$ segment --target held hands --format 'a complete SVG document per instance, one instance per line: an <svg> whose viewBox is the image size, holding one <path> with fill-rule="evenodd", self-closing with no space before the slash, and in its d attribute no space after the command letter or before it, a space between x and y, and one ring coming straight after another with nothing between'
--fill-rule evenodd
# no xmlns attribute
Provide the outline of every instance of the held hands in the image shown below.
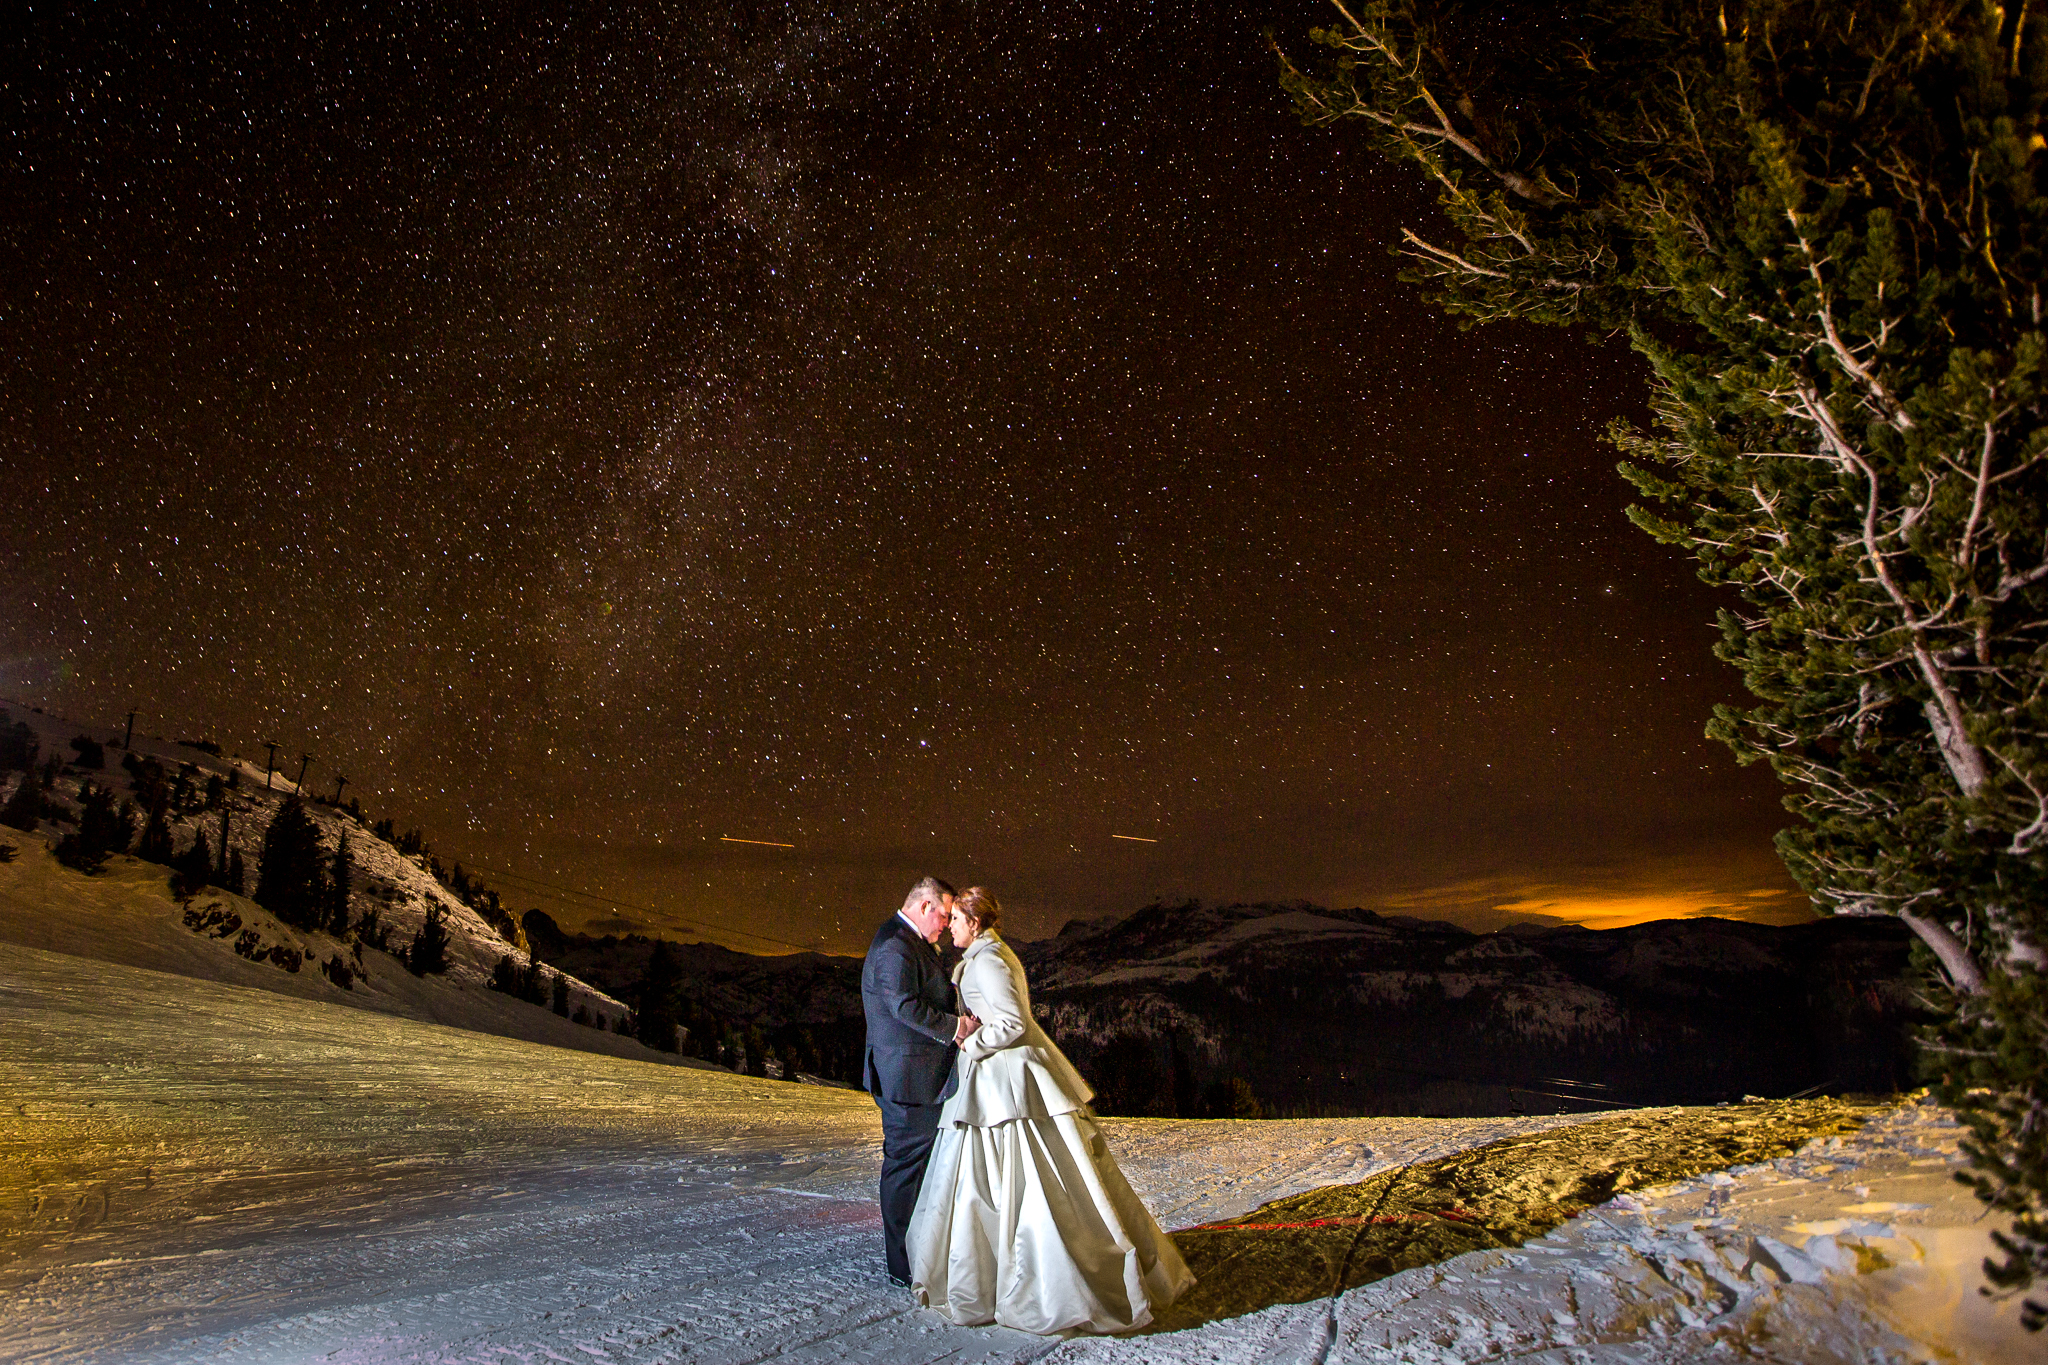
<svg viewBox="0 0 2048 1365"><path fill-rule="evenodd" d="M960 1044L980 1027L980 1021L972 1015L963 1013L959 1018L955 1033L954 1040L955 1045Z"/></svg>

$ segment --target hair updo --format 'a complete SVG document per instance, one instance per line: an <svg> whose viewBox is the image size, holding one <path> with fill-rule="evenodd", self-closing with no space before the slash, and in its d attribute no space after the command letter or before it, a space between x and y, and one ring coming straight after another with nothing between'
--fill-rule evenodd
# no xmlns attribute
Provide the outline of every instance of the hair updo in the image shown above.
<svg viewBox="0 0 2048 1365"><path fill-rule="evenodd" d="M1001 908L994 894L985 887L973 886L961 893L956 899L955 906L964 916L974 922L978 932L997 929L1001 919Z"/></svg>

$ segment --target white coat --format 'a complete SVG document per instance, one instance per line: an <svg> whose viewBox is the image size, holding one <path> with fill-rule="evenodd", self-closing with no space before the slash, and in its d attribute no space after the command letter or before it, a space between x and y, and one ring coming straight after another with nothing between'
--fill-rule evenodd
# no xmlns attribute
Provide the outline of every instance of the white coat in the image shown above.
<svg viewBox="0 0 2048 1365"><path fill-rule="evenodd" d="M1095 1093L1032 1017L1026 976L1015 954L993 930L984 930L969 944L953 974L963 1012L980 1019L980 1026L961 1043L957 1091L941 1115L947 1121L984 1127L1022 1118L1047 1118L1081 1109Z"/></svg>

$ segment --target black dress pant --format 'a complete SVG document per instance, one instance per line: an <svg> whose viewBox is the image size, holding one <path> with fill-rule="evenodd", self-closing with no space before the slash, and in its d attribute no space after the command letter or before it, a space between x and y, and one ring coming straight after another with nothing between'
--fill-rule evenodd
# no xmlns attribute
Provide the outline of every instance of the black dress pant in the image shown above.
<svg viewBox="0 0 2048 1365"><path fill-rule="evenodd" d="M910 1275L905 1239L935 1139L942 1102L921 1105L898 1103L878 1094L873 1096L881 1113L884 1139L879 1191L888 1274L908 1282Z"/></svg>

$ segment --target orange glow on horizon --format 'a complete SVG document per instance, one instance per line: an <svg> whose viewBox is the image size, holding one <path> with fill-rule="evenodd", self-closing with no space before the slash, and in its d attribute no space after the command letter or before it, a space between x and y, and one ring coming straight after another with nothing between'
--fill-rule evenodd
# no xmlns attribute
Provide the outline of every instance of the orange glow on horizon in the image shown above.
<svg viewBox="0 0 2048 1365"><path fill-rule="evenodd" d="M1732 902L1727 893L1710 890L1695 890L1649 893L1566 890L1500 902L1495 908L1515 914L1545 917L1594 929L1612 929L1663 919L1711 916L1742 919L1755 918L1743 912L1761 907Z"/></svg>
<svg viewBox="0 0 2048 1365"><path fill-rule="evenodd" d="M1780 887L1758 886L1767 867L1757 864L1746 867L1714 866L1703 861L1673 860L1623 868L1596 869L1562 877L1504 875L1470 880L1377 898L1377 908L1385 912L1448 920L1484 932L1527 922L1569 924L1596 930L1622 928L1662 919L1714 917L1768 924L1795 924L1814 918L1804 895L1789 883Z"/></svg>

